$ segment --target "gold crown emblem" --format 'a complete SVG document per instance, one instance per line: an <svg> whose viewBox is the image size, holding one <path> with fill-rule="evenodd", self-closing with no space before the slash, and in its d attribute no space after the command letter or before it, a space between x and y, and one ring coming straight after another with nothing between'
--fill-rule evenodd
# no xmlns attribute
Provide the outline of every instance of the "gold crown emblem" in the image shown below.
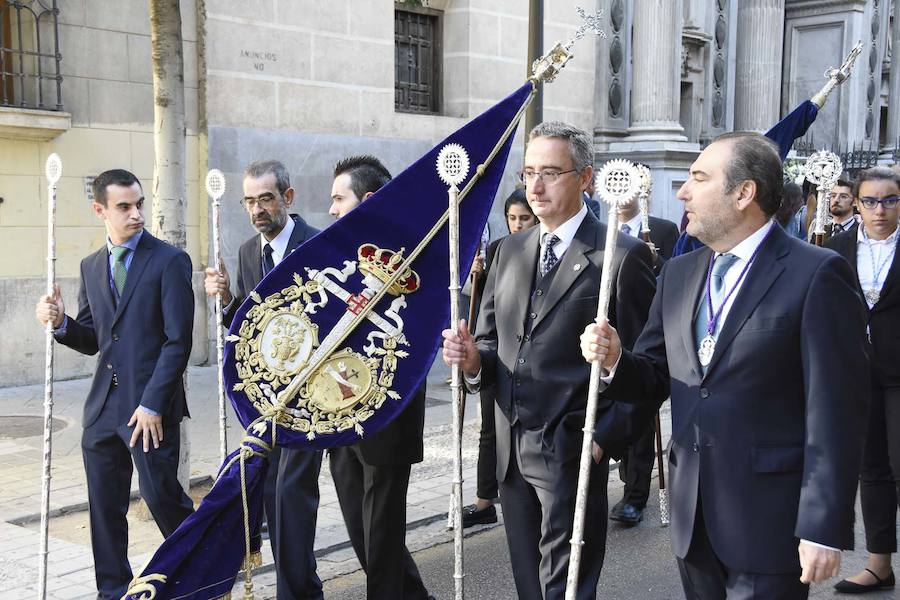
<svg viewBox="0 0 900 600"><path fill-rule="evenodd" d="M399 252L380 248L372 244L364 244L358 248L359 268L361 272L372 275L385 283L392 279L404 261L402 248ZM420 281L417 272L407 268L388 289L388 293L397 296L414 292L419 289Z"/></svg>

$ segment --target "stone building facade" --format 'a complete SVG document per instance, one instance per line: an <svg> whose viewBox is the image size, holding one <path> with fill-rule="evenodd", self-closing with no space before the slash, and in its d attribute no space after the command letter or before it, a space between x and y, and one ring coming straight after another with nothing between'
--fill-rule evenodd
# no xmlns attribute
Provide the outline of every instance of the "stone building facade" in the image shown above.
<svg viewBox="0 0 900 600"><path fill-rule="evenodd" d="M288 165L297 194L296 209L314 226L327 227L332 166L342 157L363 152L377 155L397 174L445 136L519 86L526 77L528 6L527 0L437 0L397 2L393 0L182 0L188 152L188 250L194 263L197 306L193 363L211 358L209 304L202 295L202 270L210 260L211 232L202 174L212 166L225 171L228 185L222 208L222 246L226 265L234 272L238 246L253 233L239 202L242 169L253 159L278 158ZM543 45L570 38L579 24L575 6L604 11L605 40L588 36L575 47L576 57L544 92L543 118L569 121L594 133L598 164L611 157L625 157L650 164L654 178L653 213L678 221L682 212L674 193L701 147L719 133L734 129L765 129L822 86L825 67L837 66L858 38L865 44L853 78L835 92L809 134L820 145L870 144L888 156L899 138L896 95L900 81L890 66L892 0L545 0ZM142 179L149 197L153 166L153 117L148 13L146 1L57 0L62 106L37 107L34 96L3 80L0 90L0 230L0 291L7 300L0 308L0 387L38 381L43 377L43 333L32 317L33 305L44 286L46 235L46 183L41 174L48 153L59 152L65 166L59 190L58 270L67 306L75 308L79 259L103 244L104 230L90 212L87 185L91 177L108 168L128 167ZM520 128L491 220L495 237L505 231L499 210L521 167L523 132ZM57 375L72 378L89 373L93 361L62 348L58 354ZM7 14L0 22L0 48L16 43L7 1ZM18 58L6 52L0 60L1 71L14 72ZM51 99L55 79L42 83Z"/></svg>

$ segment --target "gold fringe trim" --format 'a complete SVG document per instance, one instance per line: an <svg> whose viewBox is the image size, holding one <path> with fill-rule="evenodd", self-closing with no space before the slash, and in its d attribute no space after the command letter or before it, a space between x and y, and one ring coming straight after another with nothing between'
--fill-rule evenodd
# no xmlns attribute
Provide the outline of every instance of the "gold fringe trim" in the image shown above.
<svg viewBox="0 0 900 600"><path fill-rule="evenodd" d="M249 554L249 556L245 557L242 563L241 568L242 571L248 571L248 565L250 569L254 569L262 567L262 556L261 552L257 551Z"/></svg>

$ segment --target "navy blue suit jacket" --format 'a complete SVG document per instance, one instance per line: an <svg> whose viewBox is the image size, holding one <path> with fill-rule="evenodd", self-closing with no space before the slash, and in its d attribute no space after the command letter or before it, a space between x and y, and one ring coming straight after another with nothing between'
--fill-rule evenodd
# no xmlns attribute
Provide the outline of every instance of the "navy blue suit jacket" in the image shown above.
<svg viewBox="0 0 900 600"><path fill-rule="evenodd" d="M116 420L114 425L125 425L139 404L162 415L165 424L176 423L188 412L182 378L191 351L194 302L191 281L191 262L187 254L144 231L132 259L121 298L117 305L109 283L109 253L106 246L82 260L80 271L79 308L76 319L69 318L64 333L56 337L59 342L84 354L99 354L97 366L84 409L83 426L88 427L98 419L109 397L115 375L121 393L116 395L118 405L103 413Z"/></svg>
<svg viewBox="0 0 900 600"><path fill-rule="evenodd" d="M679 558L688 555L699 504L711 543L718 557L728 568L746 573L799 573L798 538L838 548L852 548L855 493L861 460L869 389L869 370L865 349L865 317L851 267L839 255L792 238L776 225L761 247L724 322L711 363L704 375L699 363L693 323L704 286L711 251L708 247L670 260L663 268L646 327L631 352L625 349L606 395L617 400L662 402L671 393L672 429L669 457L673 549Z"/></svg>

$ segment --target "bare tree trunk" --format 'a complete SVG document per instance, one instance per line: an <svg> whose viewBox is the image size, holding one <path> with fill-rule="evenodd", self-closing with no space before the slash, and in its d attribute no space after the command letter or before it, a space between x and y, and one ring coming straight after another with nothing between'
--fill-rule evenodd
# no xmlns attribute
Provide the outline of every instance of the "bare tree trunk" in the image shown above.
<svg viewBox="0 0 900 600"><path fill-rule="evenodd" d="M186 164L184 69L182 38L182 22L179 0L148 0L151 29L151 52L154 92L154 139L155 161L153 188L152 230L155 235L181 249L186 247ZM181 442L178 478L186 492L189 488L190 468L190 444L186 419L181 423Z"/></svg>

